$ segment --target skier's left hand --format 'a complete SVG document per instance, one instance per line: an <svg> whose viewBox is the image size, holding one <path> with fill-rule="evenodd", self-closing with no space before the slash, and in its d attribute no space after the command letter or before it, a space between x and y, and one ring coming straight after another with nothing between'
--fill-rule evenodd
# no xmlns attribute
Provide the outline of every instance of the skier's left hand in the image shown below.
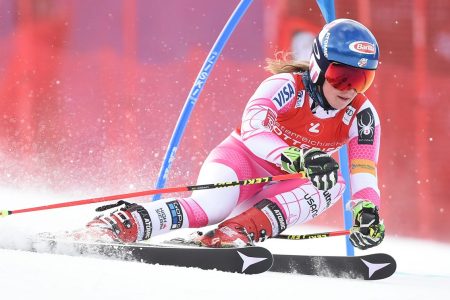
<svg viewBox="0 0 450 300"><path fill-rule="evenodd" d="M364 250L379 245L383 241L385 233L385 227L382 220L380 221L379 217L378 208L372 202L365 200L359 200L353 208L353 212L354 224L349 237L350 241L354 247Z"/></svg>

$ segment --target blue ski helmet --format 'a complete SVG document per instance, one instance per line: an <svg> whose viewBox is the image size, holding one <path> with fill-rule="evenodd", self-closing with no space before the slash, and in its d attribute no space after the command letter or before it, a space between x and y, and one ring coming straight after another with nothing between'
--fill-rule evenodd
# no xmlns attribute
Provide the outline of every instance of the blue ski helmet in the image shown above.
<svg viewBox="0 0 450 300"><path fill-rule="evenodd" d="M331 63L335 63L363 70L376 70L378 65L379 51L378 43L372 33L365 26L358 22L350 19L338 19L325 25L319 34L314 40L310 62L309 74L313 84L321 88L325 80L325 74ZM319 101L319 105L325 107L330 104ZM326 101L324 96L322 100Z"/></svg>

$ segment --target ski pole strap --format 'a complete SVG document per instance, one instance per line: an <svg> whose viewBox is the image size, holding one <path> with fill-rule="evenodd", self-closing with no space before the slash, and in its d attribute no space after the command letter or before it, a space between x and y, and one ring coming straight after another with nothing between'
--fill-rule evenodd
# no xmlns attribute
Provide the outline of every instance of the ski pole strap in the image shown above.
<svg viewBox="0 0 450 300"><path fill-rule="evenodd" d="M312 239L328 237L337 236L348 235L350 234L350 230L345 230L343 231L338 231L328 232L316 233L300 235L279 235L272 238L275 238L280 239L295 240L299 240Z"/></svg>
<svg viewBox="0 0 450 300"><path fill-rule="evenodd" d="M96 208L95 210L96 212L100 212L111 209L117 207L118 207L125 204L125 207L127 207L131 205L132 204L128 202L123 200L121 200L116 203L110 204L109 204L102 206Z"/></svg>

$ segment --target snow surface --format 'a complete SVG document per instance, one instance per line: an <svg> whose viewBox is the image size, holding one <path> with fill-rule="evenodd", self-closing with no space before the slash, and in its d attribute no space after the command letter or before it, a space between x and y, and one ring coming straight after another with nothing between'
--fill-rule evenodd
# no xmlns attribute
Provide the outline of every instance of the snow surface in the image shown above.
<svg viewBox="0 0 450 300"><path fill-rule="evenodd" d="M266 273L258 275L233 274L216 271L208 271L192 268L182 268L103 259L34 253L17 250L0 249L0 277L1 299L171 299L334 299L424 299L447 298L450 291L450 245L427 241L402 238L388 234L383 244L375 249L367 251L358 251L357 254L381 252L388 253L397 259L397 272L390 278L379 281L360 281L344 279L324 278L294 274ZM94 216L93 206L72 208L14 215L0 219L0 248L23 248L25 237L36 232L60 230L79 227ZM334 237L304 241L270 240L261 244L275 253L345 255L344 237ZM44 191L20 191L0 188L0 209L15 209L74 199L73 195L51 195ZM330 229L304 226L290 229L289 233L307 233L318 232ZM192 230L184 229L173 232L170 236L156 237L152 242L158 242L173 236L181 236L189 234Z"/></svg>

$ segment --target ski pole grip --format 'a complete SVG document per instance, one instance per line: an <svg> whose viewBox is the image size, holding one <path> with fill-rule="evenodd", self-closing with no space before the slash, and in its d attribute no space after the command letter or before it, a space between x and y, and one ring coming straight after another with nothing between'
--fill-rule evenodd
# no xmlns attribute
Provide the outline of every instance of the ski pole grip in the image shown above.
<svg viewBox="0 0 450 300"><path fill-rule="evenodd" d="M6 210L0 210L0 217L5 217L9 215L10 215L10 211Z"/></svg>

